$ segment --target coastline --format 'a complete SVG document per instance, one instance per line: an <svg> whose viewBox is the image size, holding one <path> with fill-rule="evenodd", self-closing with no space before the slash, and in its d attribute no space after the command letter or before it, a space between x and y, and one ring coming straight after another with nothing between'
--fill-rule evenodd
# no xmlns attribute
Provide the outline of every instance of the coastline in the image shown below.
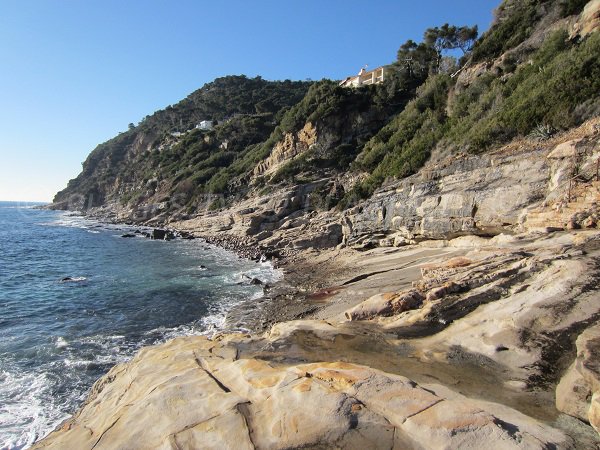
<svg viewBox="0 0 600 450"><path fill-rule="evenodd" d="M509 365L512 350L488 350L486 339L472 338L491 325L483 318L490 315L485 309L496 308L494 322L503 323L505 314L519 320L510 309L522 293L537 292L535 286L551 275L556 286L547 286L535 297L547 303L547 293L583 277L599 251L597 230L483 238L472 236L443 241L431 241L401 248L377 248L361 252L342 248L284 259L280 267L288 268L281 285L299 283L298 289L276 298L268 312L283 320L273 325L265 323L251 334L219 334L212 339L196 336L176 339L157 347L145 348L128 364L116 366L94 386L92 393L78 414L63 424L59 430L32 448L54 448L81 438L81 425L92 426L98 405L113 405L112 394L129 402L154 402L145 392L168 381L174 390L187 389L189 399L199 397L195 404L206 417L216 414L217 420L226 420L218 405L228 404L226 398L251 405L235 411L235 417L245 417L254 448L268 446L261 433L268 433L260 412L266 408L276 418L295 407L294 420L307 420L302 411L306 408L323 408L332 392L343 396L349 379L366 377L354 395L366 411L377 411L394 426L408 448L428 442L444 442L452 446L461 424L447 425L432 417L430 422L411 429L412 420L399 420L385 412L394 401L390 392L377 404L360 393L376 387L370 385L385 375L387 389L397 389L409 380L414 389L424 389L440 397L431 401L448 408L453 421L460 410L460 420L470 424L469 445L488 443L492 432L510 448L541 448L550 443L558 448L591 448L600 444L600 439L586 426L555 409L554 390L567 364L558 355L548 363L560 365L559 372L527 369L551 380L549 384ZM404 290L430 279L421 275L448 273L456 280L464 269L475 287L458 294L443 294L442 300L431 300L420 308L397 315L382 315L366 321L347 320L342 314L375 292ZM222 444L246 429L242 424L220 424ZM118 426L102 437L104 448L128 440ZM143 424L143 416L116 403L114 413ZM341 427L346 440L354 434L326 413L322 420L331 431ZM301 445L315 438L310 432L299 439L282 430L276 439L288 439ZM207 382L216 389L214 396L226 395L216 403L206 401L198 389L209 389ZM191 447L189 432L177 433L176 445ZM358 428L365 431L364 419L374 431L380 426L358 414ZM132 393L126 388L132 379L146 387ZM179 379L192 373L202 377L190 385ZM426 436L422 433L448 426L447 434ZM267 406L270 398L289 403L286 408ZM170 401L171 391L161 389L157 402ZM319 390L324 382L330 394L319 394L318 400L308 394ZM145 442L159 442L163 432L152 432ZM496 287L500 281L511 293L498 296ZM477 299L480 311L468 317L473 299ZM303 394L292 401L288 396L288 386ZM447 265L462 258L473 261L466 266ZM506 336L492 345L499 348L499 341L511 349L513 345ZM193 439L207 438L202 424ZM535 349L519 358L540 358ZM281 308L285 297L288 304L297 301L299 307ZM181 426L164 419L159 427ZM364 442L376 443L387 434L381 429L381 436ZM305 271L309 266L318 274L317 278ZM306 370L305 378L290 375ZM190 425L196 420L188 409ZM573 289L573 301L578 298L577 289ZM521 430L511 436L511 427ZM330 265L334 254L337 268ZM554 300L560 309L560 296ZM187 355L194 355L188 366ZM598 277L596 271L585 276ZM155 369L141 369L149 364Z"/></svg>
<svg viewBox="0 0 600 450"><path fill-rule="evenodd" d="M283 272L282 280L263 287L264 297L240 304L228 312L226 321L232 330L242 316L251 334L231 334L224 330L207 341L204 337L177 338L157 347L143 348L128 364L116 366L96 383L81 411L32 448L61 447L65 428L78 433L91 407L111 392L124 392L123 380L136 376L137 366L148 362L145 355L157 353L157 358L185 358L186 353L180 346L196 349L202 370L226 389L262 406L263 393L254 398L255 385L234 388L250 375L243 371L230 380L225 374L242 364L256 365L257 377L277 373L287 379L287 370L333 370L337 376L346 376L344 370L368 371L370 380L377 372L389 377L405 377L416 385L459 403L452 407L486 411L492 421L527 430L527 423L535 423L536 433L513 436L516 440L549 437L556 448L588 448L600 445L600 438L588 427L557 410L555 393L571 361L568 354L550 353L556 344L567 349L570 336L577 336L596 314L594 304L586 304L584 290L569 285L600 276L593 264L599 252L599 231L530 232L518 235L501 234L491 238L470 235L451 239L427 240L399 247L303 249L284 252L227 234L217 238L167 224L160 224L174 232L185 233L259 261L268 254L274 266ZM548 306L556 317L557 335L545 323L543 332L557 341L542 343L533 335L530 342L519 342L525 327L537 328L529 322L507 328L507 317L514 321L521 294L533 302L525 316L543 323L546 312L536 310L538 301L548 302L548 295L554 295ZM347 314L379 297L415 290L422 290L424 299L419 307L389 314L382 310L356 321ZM571 290L570 302L580 303L584 314L565 331L560 329L570 313L559 306L566 300L550 292ZM178 364L159 369L174 380L182 376ZM210 415L219 414L211 402L196 406ZM269 395L276 399L286 391L282 380ZM248 412L245 420L263 429L254 413ZM126 438L116 432L104 449ZM135 378L141 383L154 383L152 377ZM488 322L489 308L495 308L493 323ZM472 421L478 416L470 412L463 420ZM288 408L272 410L275 418ZM468 436L480 444L477 431ZM155 224L121 224L129 226L159 226ZM506 428L501 439L512 439ZM237 425L228 429L234 434L240 431ZM134 401L149 401L144 394ZM452 430L444 442L452 442ZM120 407L111 414L124 414ZM430 425L437 429L441 424L435 421ZM406 426L396 422L396 431ZM308 369L294 364L311 364ZM136 415L139 424L146 420ZM570 399L569 406L580 400ZM320 400L312 407L321 408ZM393 418L382 414L388 422Z"/></svg>

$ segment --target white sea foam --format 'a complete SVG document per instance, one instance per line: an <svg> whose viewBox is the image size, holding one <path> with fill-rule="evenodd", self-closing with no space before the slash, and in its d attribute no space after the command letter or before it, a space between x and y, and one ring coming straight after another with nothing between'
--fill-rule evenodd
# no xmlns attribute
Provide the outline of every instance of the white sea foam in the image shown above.
<svg viewBox="0 0 600 450"><path fill-rule="evenodd" d="M62 337L59 336L56 341L55 346L56 344L56 348L63 348L68 347L69 343Z"/></svg>
<svg viewBox="0 0 600 450"><path fill-rule="evenodd" d="M44 436L68 416L53 400L51 394L51 381L46 373L38 373L16 374L6 370L1 370L0 377L0 448L14 450L22 449L32 445L35 440Z"/></svg>

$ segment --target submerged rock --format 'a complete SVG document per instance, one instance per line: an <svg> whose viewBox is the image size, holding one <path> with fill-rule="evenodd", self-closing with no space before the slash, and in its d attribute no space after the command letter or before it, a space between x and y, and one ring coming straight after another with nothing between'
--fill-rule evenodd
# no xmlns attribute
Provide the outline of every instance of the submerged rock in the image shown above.
<svg viewBox="0 0 600 450"><path fill-rule="evenodd" d="M72 277L68 276L63 278L59 281L62 283L76 283L85 281L88 279L85 277Z"/></svg>

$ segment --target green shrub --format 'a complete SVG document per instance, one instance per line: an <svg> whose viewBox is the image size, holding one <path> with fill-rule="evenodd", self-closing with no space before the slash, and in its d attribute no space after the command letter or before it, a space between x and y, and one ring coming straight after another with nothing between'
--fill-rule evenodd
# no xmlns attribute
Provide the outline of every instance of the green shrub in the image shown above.
<svg viewBox="0 0 600 450"><path fill-rule="evenodd" d="M510 0L502 3L498 9L496 21L474 46L472 54L472 60L476 62L497 57L507 50L516 46L529 37L535 24L539 19L538 5L544 2L540 0Z"/></svg>

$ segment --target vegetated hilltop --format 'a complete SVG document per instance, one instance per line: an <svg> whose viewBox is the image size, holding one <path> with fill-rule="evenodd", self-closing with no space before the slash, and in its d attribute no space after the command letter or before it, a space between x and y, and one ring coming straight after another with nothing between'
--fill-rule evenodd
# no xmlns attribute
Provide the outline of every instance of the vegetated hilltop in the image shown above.
<svg viewBox="0 0 600 450"><path fill-rule="evenodd" d="M477 40L477 28L445 26L426 29L422 43L408 41L400 46L396 61L387 66L384 84L344 89L328 79L317 82L270 81L242 76L226 76L208 84L177 104L157 112L112 139L98 146L83 164L82 173L54 198L55 207L77 209L110 205L111 210L121 210L121 217L150 219L157 214L181 217L193 215L208 206L213 209L229 206L258 193L306 183L325 177L333 179L346 175L336 189L320 206L345 208L370 195L387 179L400 179L418 171L432 154L484 153L517 137L534 136L543 139L584 122L600 113L600 90L599 35L581 35L573 30L586 1L506 0L499 6L493 26ZM212 130L196 129L195 125L204 120L216 123ZM464 53L459 60L447 54L451 49Z"/></svg>
<svg viewBox="0 0 600 450"><path fill-rule="evenodd" d="M304 97L311 83L287 80L272 82L258 78L250 79L242 75L219 78L189 95L186 99L144 118L137 126L130 124L129 129L95 148L83 164L82 174L68 183L67 188L56 195L55 203L69 201L72 208L88 208L102 205L110 201L117 201L124 205L139 205L151 201L166 201L177 193L192 197L196 193L215 189L216 175L226 169L233 172L245 173L259 158L253 151L255 146L268 138L285 111ZM195 127L202 121L219 122L214 131L204 132Z"/></svg>

